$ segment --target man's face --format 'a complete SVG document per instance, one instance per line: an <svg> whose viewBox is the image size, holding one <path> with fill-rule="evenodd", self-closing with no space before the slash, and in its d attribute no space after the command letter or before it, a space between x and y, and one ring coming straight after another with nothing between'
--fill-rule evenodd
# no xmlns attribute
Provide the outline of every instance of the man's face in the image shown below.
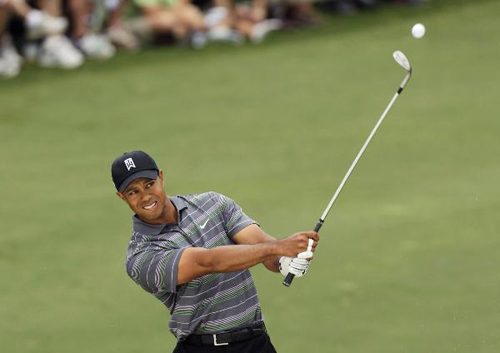
<svg viewBox="0 0 500 353"><path fill-rule="evenodd" d="M138 215L140 219L153 224L167 213L167 208L166 201L167 197L163 187L163 173L161 169L156 180L145 178L139 178L131 182L123 192L121 193L117 191L117 195L126 202L133 211Z"/></svg>

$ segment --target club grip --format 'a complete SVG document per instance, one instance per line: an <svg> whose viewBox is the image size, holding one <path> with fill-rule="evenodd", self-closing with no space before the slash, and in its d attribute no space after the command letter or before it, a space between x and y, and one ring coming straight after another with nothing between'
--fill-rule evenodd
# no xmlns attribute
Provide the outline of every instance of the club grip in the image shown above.
<svg viewBox="0 0 500 353"><path fill-rule="evenodd" d="M317 223L314 229L314 231L318 233L322 226L324 222L324 220L320 219Z"/></svg>
<svg viewBox="0 0 500 353"><path fill-rule="evenodd" d="M290 273L288 273L283 282L283 285L287 287L289 287L293 281L295 276L294 274ZM321 218L317 223L314 229L315 232L319 232L324 222L323 218L322 220Z"/></svg>
<svg viewBox="0 0 500 353"><path fill-rule="evenodd" d="M289 287L291 284L295 276L294 274L290 273L288 273L283 282L283 286L284 285L287 287Z"/></svg>

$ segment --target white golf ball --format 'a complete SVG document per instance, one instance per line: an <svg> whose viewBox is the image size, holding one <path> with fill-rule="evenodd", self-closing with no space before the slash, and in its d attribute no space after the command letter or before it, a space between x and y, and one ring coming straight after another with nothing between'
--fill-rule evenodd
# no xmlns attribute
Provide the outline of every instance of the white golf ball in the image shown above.
<svg viewBox="0 0 500 353"><path fill-rule="evenodd" d="M425 32L426 30L424 25L420 23L416 23L412 28L411 32L414 38L420 39L421 38L425 35Z"/></svg>

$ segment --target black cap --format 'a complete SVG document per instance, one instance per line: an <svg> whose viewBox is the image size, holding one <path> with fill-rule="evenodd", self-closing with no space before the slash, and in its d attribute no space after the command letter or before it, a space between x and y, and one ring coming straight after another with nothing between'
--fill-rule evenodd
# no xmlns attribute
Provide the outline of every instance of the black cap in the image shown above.
<svg viewBox="0 0 500 353"><path fill-rule="evenodd" d="M142 151L133 151L129 152L126 152L115 159L112 164L112 178L115 186L118 191L123 192L130 183L134 180L142 177L151 179L155 179L158 177L159 171L155 161L146 153Z"/></svg>

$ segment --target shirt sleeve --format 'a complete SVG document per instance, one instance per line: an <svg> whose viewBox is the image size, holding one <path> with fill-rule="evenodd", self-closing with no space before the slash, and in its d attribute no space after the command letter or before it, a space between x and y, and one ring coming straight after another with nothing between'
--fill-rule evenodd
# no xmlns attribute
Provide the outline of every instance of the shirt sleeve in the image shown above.
<svg viewBox="0 0 500 353"><path fill-rule="evenodd" d="M148 243L145 245L140 243L131 245L129 252L130 256L127 256L126 267L128 275L145 290L156 296L160 296L166 293L175 293L177 290L177 279L178 267L181 256L185 248L176 248L162 247Z"/></svg>
<svg viewBox="0 0 500 353"><path fill-rule="evenodd" d="M223 195L220 195L223 207L222 212L222 216L224 221L224 225L227 233L229 237L233 236L241 230L248 226L252 224L257 224L257 222L245 214L240 206L236 204L233 200Z"/></svg>

